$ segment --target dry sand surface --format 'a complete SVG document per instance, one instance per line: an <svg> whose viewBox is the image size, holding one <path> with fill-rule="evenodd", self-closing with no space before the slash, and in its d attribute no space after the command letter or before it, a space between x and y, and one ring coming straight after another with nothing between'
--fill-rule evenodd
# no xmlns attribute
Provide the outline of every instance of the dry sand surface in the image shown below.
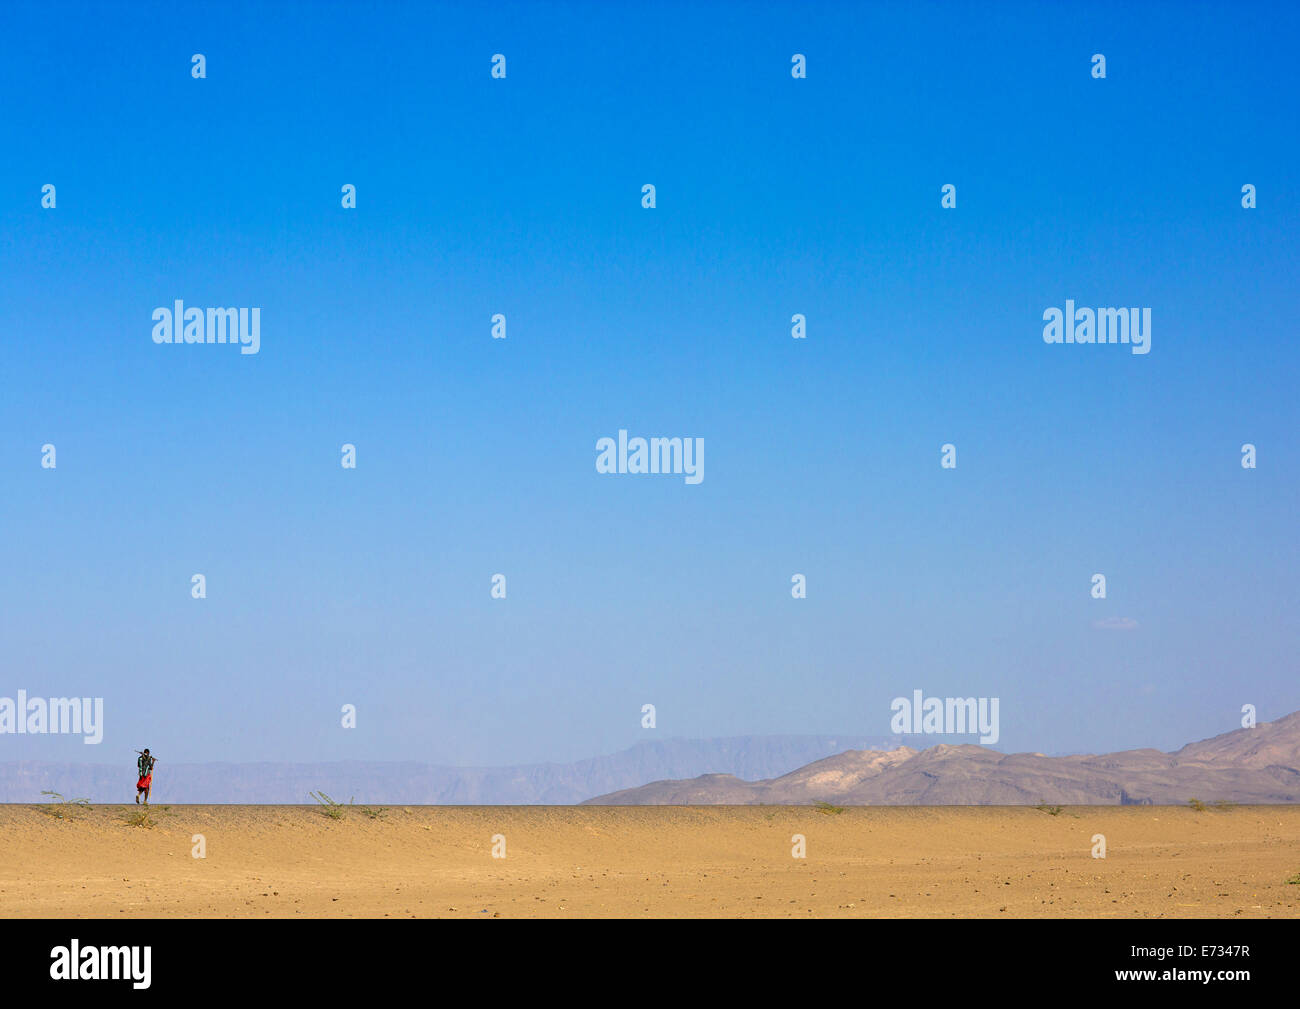
<svg viewBox="0 0 1300 1009"><path fill-rule="evenodd" d="M153 829L126 824L137 806L94 806L59 820L31 805L0 805L0 917L627 917L1300 917L1300 852L1300 806L1247 806L1199 812L1183 807L1067 807L1058 816L1027 807L869 807L828 814L809 807L390 807L374 820L355 807L334 821L314 806L155 806ZM791 858L793 834L806 836L807 859ZM1107 858L1091 858L1093 834L1107 838ZM206 859L191 857L193 834L205 835ZM506 836L506 859L490 855L495 834Z"/></svg>

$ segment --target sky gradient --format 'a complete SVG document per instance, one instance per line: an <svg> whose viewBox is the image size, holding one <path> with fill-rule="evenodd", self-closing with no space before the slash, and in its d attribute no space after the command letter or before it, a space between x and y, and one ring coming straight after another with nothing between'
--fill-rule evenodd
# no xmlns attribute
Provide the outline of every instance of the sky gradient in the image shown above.
<svg viewBox="0 0 1300 1009"><path fill-rule="evenodd" d="M123 760L141 746L178 761L395 759L478 765L583 758L652 737L793 733L888 734L891 699L912 694L1001 698L1001 749L1059 753L1180 744L1239 727L1243 703L1267 720L1299 709L1297 236L1300 232L1300 15L1294 5L672 4L638 10L623 4L5 5L0 10L0 312L7 340L0 375L0 695L103 696L106 740L0 734L0 760ZM261 351L153 344L151 311L178 298L193 306L260 306ZM1044 344L1042 312L1065 303L1151 307L1152 350ZM618 433L704 438L706 479L597 474L595 442ZM357 445L357 469L340 468L341 444ZM1241 468L1242 443L1257 445L1258 469ZM508 316L508 338L491 339L492 314ZM793 573L808 576L807 599L790 598ZM807 315L807 339L790 338L792 314ZM807 79L791 78L791 54L807 55ZM656 704L658 728L640 728L642 704ZM940 186L957 186L957 209L940 208ZM957 469L939 467L942 444L957 446ZM357 728L340 728L341 705L357 705ZM191 78L191 54L207 56L207 79ZM493 53L506 54L507 79L489 76ZM1107 575L1107 599L1090 597L1093 573ZM1092 53L1106 54L1107 79L1090 76ZM39 466L44 443L57 446L57 470ZM496 572L508 577L508 598L489 598ZM194 572L207 576L207 599L190 598ZM339 206L344 183L357 186L356 210ZM41 209L44 184L57 185L57 208Z"/></svg>

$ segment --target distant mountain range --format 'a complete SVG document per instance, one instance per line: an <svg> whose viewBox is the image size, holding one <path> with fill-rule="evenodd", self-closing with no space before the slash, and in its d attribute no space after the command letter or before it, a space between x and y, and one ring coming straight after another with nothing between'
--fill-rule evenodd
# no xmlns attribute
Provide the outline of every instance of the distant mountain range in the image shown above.
<svg viewBox="0 0 1300 1009"><path fill-rule="evenodd" d="M729 773L706 774L687 780L664 780L590 799L589 805L807 804L819 801L856 805L1147 804L1185 804L1191 799L1245 803L1300 803L1300 711L1269 723L1261 723L1188 745L1172 753L1143 749L1100 755L1047 757L1041 754L1004 754L975 745L938 745L920 752L904 746L891 750L850 751L816 761L787 774L763 780L746 780Z"/></svg>
<svg viewBox="0 0 1300 1009"><path fill-rule="evenodd" d="M164 754L156 769L152 799L158 803L310 803L309 791L322 790L339 801L418 804L574 804L591 796L667 777L687 777L721 769L744 779L780 776L811 761L848 749L892 745L889 737L831 736L746 736L716 739L645 742L614 754L574 762L476 768L442 766L411 762L257 763L169 763ZM130 802L135 796L135 756L131 754L117 766L26 761L0 763L0 802L43 802L42 790L54 790L69 798L85 797L95 802Z"/></svg>

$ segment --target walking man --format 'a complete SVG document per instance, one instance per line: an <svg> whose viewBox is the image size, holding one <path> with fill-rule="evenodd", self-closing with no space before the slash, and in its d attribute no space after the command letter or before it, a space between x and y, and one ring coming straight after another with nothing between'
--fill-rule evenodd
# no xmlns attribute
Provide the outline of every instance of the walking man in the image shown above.
<svg viewBox="0 0 1300 1009"><path fill-rule="evenodd" d="M137 762L139 777L137 784L137 795L135 800L138 805L141 801L141 793L144 797L144 804L148 804L151 786L152 772L155 761L148 748L141 751L137 751L140 755Z"/></svg>

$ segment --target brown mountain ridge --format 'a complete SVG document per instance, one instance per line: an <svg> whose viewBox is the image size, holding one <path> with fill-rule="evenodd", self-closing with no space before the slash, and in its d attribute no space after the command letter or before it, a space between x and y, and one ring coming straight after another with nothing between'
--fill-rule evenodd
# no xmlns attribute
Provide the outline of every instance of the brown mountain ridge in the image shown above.
<svg viewBox="0 0 1300 1009"><path fill-rule="evenodd" d="M1147 748L1106 754L1053 757L1030 753L1004 754L975 745L942 744L918 751L905 746L889 751L852 750L816 761L777 778L749 781L727 774L706 774L692 779L659 781L589 799L587 805L697 805L806 804L822 801L851 805L1018 805L1043 803L1101 805L1185 804L1192 799L1250 804L1300 803L1300 711L1282 718L1187 745L1171 754Z"/></svg>

